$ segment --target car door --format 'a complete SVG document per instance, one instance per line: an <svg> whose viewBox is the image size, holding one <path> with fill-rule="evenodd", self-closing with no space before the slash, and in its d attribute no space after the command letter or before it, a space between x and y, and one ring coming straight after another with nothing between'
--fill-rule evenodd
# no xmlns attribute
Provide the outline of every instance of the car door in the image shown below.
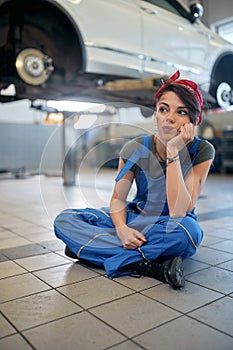
<svg viewBox="0 0 233 350"><path fill-rule="evenodd" d="M199 37L194 36L194 30L190 21L184 15L179 12L179 8L174 7L174 2L163 0L139 0L139 6L141 13L143 24L143 46L145 58L144 75L164 75L174 72L174 70L179 69L183 77L190 78L199 75L203 68L205 56L207 52L202 50L200 43L198 43Z"/></svg>
<svg viewBox="0 0 233 350"><path fill-rule="evenodd" d="M190 79L197 80L202 87L206 84L208 85L210 80L210 76L213 62L212 61L215 56L218 44L213 33L198 20L193 24L188 22L185 28L186 32L190 39L189 42L189 61L193 68L194 66L196 71L192 71L190 75ZM198 76L196 75L198 72Z"/></svg>
<svg viewBox="0 0 233 350"><path fill-rule="evenodd" d="M87 52L87 71L125 76L140 77L142 64L142 60L140 55L141 49L141 22L139 9L135 0L87 0L80 1L78 5L73 4L73 10L76 12L75 15Z"/></svg>

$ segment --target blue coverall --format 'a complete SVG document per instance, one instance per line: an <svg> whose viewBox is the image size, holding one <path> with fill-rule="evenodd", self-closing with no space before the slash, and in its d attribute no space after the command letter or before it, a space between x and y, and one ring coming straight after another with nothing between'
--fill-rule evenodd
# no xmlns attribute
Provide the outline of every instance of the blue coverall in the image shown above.
<svg viewBox="0 0 233 350"><path fill-rule="evenodd" d="M180 256L184 259L195 254L197 248L200 244L203 237L203 232L196 219L197 218L193 210L187 213L186 217L176 218L170 218L166 197L166 174L160 177L155 179L149 176L147 169L142 169L137 180L137 194L133 201L127 203L127 225L141 232L145 235L147 242L140 247L133 250L127 250L122 247L122 244L116 233L110 214L109 208L93 209L95 208L77 209L66 209L57 216L54 223L54 230L57 237L62 240L77 257L97 265L105 268L107 276L112 278L129 273L131 272L122 271L122 267L137 261L144 259L151 261L155 260L159 257L163 257ZM144 136L141 147L136 150L126 162L116 179L117 182L125 175L140 158L148 159L150 151L150 136ZM199 138L195 138L189 150L189 154L193 156L197 153L198 147L201 140ZM192 161L190 164L182 165L182 169L184 176L192 166Z"/></svg>

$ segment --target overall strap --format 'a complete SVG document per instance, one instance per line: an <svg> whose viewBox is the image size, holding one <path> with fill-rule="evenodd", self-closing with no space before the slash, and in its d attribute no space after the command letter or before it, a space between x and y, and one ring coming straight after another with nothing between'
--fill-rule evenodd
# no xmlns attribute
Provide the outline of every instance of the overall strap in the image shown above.
<svg viewBox="0 0 233 350"><path fill-rule="evenodd" d="M151 136L149 135L145 135L147 136L143 136L142 141L142 145L148 150L150 150L150 142Z"/></svg>
<svg viewBox="0 0 233 350"><path fill-rule="evenodd" d="M143 136L142 143L141 147L136 150L130 157L126 162L119 173L115 179L116 183L117 182L134 166L133 165L137 163L140 158L148 158L149 156L150 150L149 152L150 146L150 135Z"/></svg>
<svg viewBox="0 0 233 350"><path fill-rule="evenodd" d="M189 154L195 154L197 152L199 144L202 142L202 139L198 137L196 137L190 149L189 150Z"/></svg>

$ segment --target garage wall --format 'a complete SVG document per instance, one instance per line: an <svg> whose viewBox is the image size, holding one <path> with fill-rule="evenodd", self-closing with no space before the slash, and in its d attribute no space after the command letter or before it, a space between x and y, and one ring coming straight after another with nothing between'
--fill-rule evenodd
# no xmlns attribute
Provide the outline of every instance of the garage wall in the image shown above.
<svg viewBox="0 0 233 350"><path fill-rule="evenodd" d="M214 23L228 18L233 17L233 1L231 0L220 0L222 1L216 0L204 0L203 3L205 3L204 5L207 10L205 15L204 16L205 23L209 26Z"/></svg>
<svg viewBox="0 0 233 350"><path fill-rule="evenodd" d="M220 21L224 19L231 18L233 17L233 0L198 0L204 7L204 15L202 21L203 23L209 27L214 23ZM185 3L188 4L193 2L193 0L186 0Z"/></svg>
<svg viewBox="0 0 233 350"><path fill-rule="evenodd" d="M26 171L40 171L48 173L53 172L60 174L62 165L62 132L61 127L52 125L43 125L40 121L42 114L30 108L30 101L26 100L23 100L0 105L0 172L7 171L14 172L20 168L24 167Z"/></svg>
<svg viewBox="0 0 233 350"><path fill-rule="evenodd" d="M25 171L42 172L50 173L51 172L60 174L62 161L61 158L61 136L60 129L56 126L47 126L39 124L38 125L31 123L4 123L0 123L0 172L4 171L13 172L17 171L21 168L25 168ZM47 145L50 140L49 148Z"/></svg>

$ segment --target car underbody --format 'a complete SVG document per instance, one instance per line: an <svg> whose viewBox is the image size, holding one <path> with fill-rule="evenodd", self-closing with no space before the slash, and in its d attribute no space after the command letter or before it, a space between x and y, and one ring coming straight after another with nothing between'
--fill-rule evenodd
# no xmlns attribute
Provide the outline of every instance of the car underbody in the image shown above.
<svg viewBox="0 0 233 350"><path fill-rule="evenodd" d="M86 71L87 61L83 42L78 30L62 10L48 1L38 0L31 1L27 0L2 0L0 6L0 102L8 102L26 98L32 100L39 99L74 100L107 103L115 103L119 102L132 103L151 108L154 104L154 94L162 79L166 79L166 76L152 76L146 79L140 79L117 74L107 74ZM223 54L216 63L212 72L208 91L203 91L204 97L209 105L225 107L233 104L233 95L232 91L233 79L231 72L233 64L233 51Z"/></svg>

